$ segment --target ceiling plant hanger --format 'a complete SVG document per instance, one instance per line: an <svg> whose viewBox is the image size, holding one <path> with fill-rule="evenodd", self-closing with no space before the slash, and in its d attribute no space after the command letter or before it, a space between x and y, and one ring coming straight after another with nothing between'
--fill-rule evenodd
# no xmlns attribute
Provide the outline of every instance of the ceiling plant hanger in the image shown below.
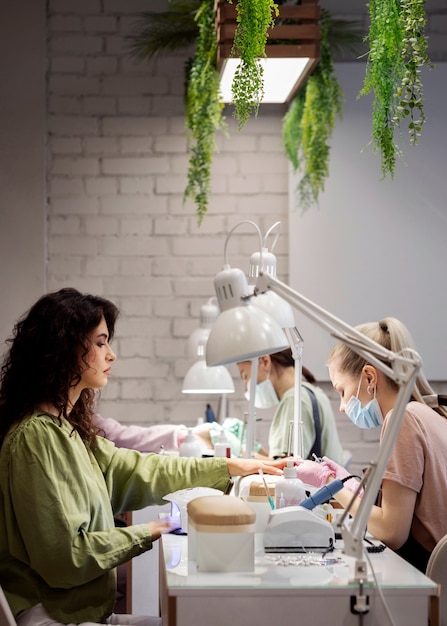
<svg viewBox="0 0 447 626"><path fill-rule="evenodd" d="M166 12L144 12L135 23L133 31L129 37L129 48L132 55L139 59L145 59L195 44L195 51L186 68L186 125L190 140L190 153L187 182L183 198L194 201L199 226L207 212L211 190L211 168L215 145L215 136L217 131L227 132L224 105L220 96L219 73L217 69L218 42L216 37L215 0L171 0ZM283 135L285 150L293 165L298 162L301 167L308 159L310 165L317 173L315 177L307 171L298 202L303 208L308 208L313 201L317 201L322 180L329 170L329 149L322 151L318 142L308 140L319 136L322 126L331 129L333 125L334 110L339 108L338 99L340 95L334 89L324 101L324 106L318 110L318 115L289 116ZM364 34L359 31L357 24L351 21L332 19L327 11L322 11L326 25L322 31L320 45L331 54L331 50L350 49L360 50ZM234 112L240 131L251 115L256 115L259 103L252 95L257 90L262 92L262 75L245 92L245 102L240 98ZM249 45L246 58L249 64L254 62L253 50L262 50L265 40L264 32L259 34L257 44ZM316 101L303 99L305 87L292 102L293 109L297 98L298 109L302 114ZM327 73L319 72L313 82L321 85L321 89L327 88ZM262 0L264 15L272 15L273 0ZM252 4L255 0L238 0L238 4ZM266 34L271 22L263 21ZM242 32L251 32L242 21ZM303 136L307 138L306 149L301 144ZM243 94L242 81L236 88ZM328 69L333 72L332 60ZM261 4L260 0L256 0L255 5ZM257 12L248 14L256 17Z"/></svg>
<svg viewBox="0 0 447 626"><path fill-rule="evenodd" d="M302 174L296 190L296 204L304 210L316 204L329 174L330 140L337 116L341 115L343 95L334 72L333 55L341 50L357 59L364 50L364 41L369 45L365 83L358 96L374 91L372 145L381 152L383 174L394 174L395 156L401 154L394 137L394 132L407 117L412 144L417 142L424 122L422 87L420 72L423 65L429 65L424 30L426 22L425 0L371 0L368 4L371 21L370 31L366 38L354 21L333 19L328 11L322 9L319 21L320 34L320 60L291 102L283 120L283 142L287 156L295 170ZM194 201L199 226L207 212L211 186L211 168L217 130L227 132L217 66L218 42L216 23L216 9L226 0L170 0L167 12L147 12L142 14L129 38L130 52L140 60L195 44L195 56L187 63L186 80L186 124L190 141L190 156L184 200ZM227 0L228 4L236 6L238 21L233 54L244 52L247 62L242 64L233 85L234 111L240 131L252 114L256 116L263 92L263 74L258 61L264 57L269 33L282 5L299 5L318 0ZM387 50L391 46L395 55L391 63ZM396 71L389 70L394 62Z"/></svg>
<svg viewBox="0 0 447 626"><path fill-rule="evenodd" d="M235 116L238 121L240 131L254 112L256 116L264 94L264 84L263 69L260 61L265 55L265 50L269 36L268 31L275 25L275 19L278 15L278 7L274 0L239 0L234 3L236 11L236 22L235 31L232 36L233 42L229 56L234 55L240 57L233 80L232 87L233 102L235 109ZM218 14L232 3L220 0L216 0Z"/></svg>

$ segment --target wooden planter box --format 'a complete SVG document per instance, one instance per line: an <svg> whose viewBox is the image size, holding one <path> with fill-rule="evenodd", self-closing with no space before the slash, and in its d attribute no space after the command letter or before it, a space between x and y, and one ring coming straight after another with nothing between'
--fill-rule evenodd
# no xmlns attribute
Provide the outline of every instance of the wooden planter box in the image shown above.
<svg viewBox="0 0 447 626"><path fill-rule="evenodd" d="M272 43L267 43L265 50L266 56L273 58L308 57L315 60L314 66L319 59L320 53L319 43L320 37L320 28L318 22L320 18L321 10L318 4L318 0L302 0L301 5L291 6L278 5L279 14L275 19L276 23L274 27L269 30L269 39ZM236 0L231 4L226 0L215 0L216 24L216 29L218 40L217 67L219 71L225 59L230 57L237 25ZM287 25L281 22L287 19Z"/></svg>

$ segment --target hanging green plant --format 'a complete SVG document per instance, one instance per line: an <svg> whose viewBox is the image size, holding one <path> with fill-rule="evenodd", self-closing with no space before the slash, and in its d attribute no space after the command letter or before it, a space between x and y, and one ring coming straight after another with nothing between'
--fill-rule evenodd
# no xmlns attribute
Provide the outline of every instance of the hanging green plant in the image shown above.
<svg viewBox="0 0 447 626"><path fill-rule="evenodd" d="M303 210L318 203L319 194L324 190L324 185L329 173L330 149L329 141L332 135L337 116L341 117L343 101L343 92L336 78L333 63L333 49L340 44L340 33L344 40L345 49L358 50L362 37L354 22L337 20L332 19L328 11L323 9L320 20L321 35L320 44L320 60L304 87L293 100L284 118L282 131L284 147L295 172L301 170L302 176L296 189L297 203Z"/></svg>
<svg viewBox="0 0 447 626"><path fill-rule="evenodd" d="M423 106L423 87L421 77L421 70L423 66L433 67L427 52L427 39L424 33L427 20L425 6L427 0L401 0L400 4L401 14L401 20L404 36L402 54L405 69L401 84L397 91L398 103L394 120L398 124L405 118L409 119L408 126L411 144L417 144L426 118Z"/></svg>
<svg viewBox="0 0 447 626"><path fill-rule="evenodd" d="M232 85L233 103L235 107L235 116L238 121L239 130L245 125L252 113L256 116L264 94L263 67L260 60L265 57L265 48L268 37L268 29L274 26L275 18L278 14L278 7L274 0L238 0L236 6L237 24L231 56L240 58L240 62L237 67Z"/></svg>
<svg viewBox="0 0 447 626"><path fill-rule="evenodd" d="M359 92L359 97L373 92L374 96L372 119L372 140L374 152L381 152L381 169L384 177L388 174L393 178L397 157L402 157L402 151L397 142L395 137L403 120L407 118L410 141L413 145L418 142L425 119L421 73L423 66L432 66L427 54L427 42L424 32L426 24L425 0L370 0L368 7L370 19L370 28L366 39L369 43L369 48L363 89Z"/></svg>
<svg viewBox="0 0 447 626"><path fill-rule="evenodd" d="M211 188L211 165L215 147L215 134L217 130L226 128L223 112L224 105L219 94L220 85L219 76L216 67L217 43L214 30L214 15L212 9L214 0L205 0L197 11L196 18L199 30L196 47L196 53L191 65L187 82L186 103L186 125L191 135L192 140L188 172L188 182L184 194L184 199L191 198L196 204L196 210L199 226L207 212L209 195Z"/></svg>
<svg viewBox="0 0 447 626"><path fill-rule="evenodd" d="M196 44L195 57L186 64L186 105L186 126L190 143L190 153L186 187L183 200L191 199L196 205L196 212L199 226L208 210L208 200L211 188L211 167L215 146L215 135L217 130L226 130L226 125L223 113L224 106L219 97L219 76L216 67L217 44L214 27L214 0L180 0L170 3L167 12L145 12L137 22L129 38L129 45L132 55L139 59L150 58L160 52L168 52Z"/></svg>
<svg viewBox="0 0 447 626"><path fill-rule="evenodd" d="M211 177L210 173L212 158L215 147L215 131L226 128L219 92L219 78L215 68L217 40L215 30L213 0L171 0L167 12L144 13L129 38L131 51L137 58L148 58L158 52L166 52L196 43L195 55L190 63L186 79L186 124L191 142L187 185L184 196L195 201L199 225L207 211ZM306 207L317 200L328 172L329 148L327 144L338 108L337 97L341 97L333 74L332 51L347 50L363 38L351 29L352 22L331 20L326 43L322 44L322 58L311 77L313 82L298 94L284 120L283 135L286 152L294 167L305 166L304 176L300 184L301 204ZM234 50L246 63L244 72L242 63L233 87L235 114L241 129L252 113L257 113L263 90L262 67L258 66L263 56L268 29L277 14L277 4L271 0L238 0L237 8L239 18ZM253 71L246 71L250 65Z"/></svg>
<svg viewBox="0 0 447 626"><path fill-rule="evenodd" d="M128 38L129 49L132 56L140 60L153 57L158 53L179 50L195 43L198 33L198 27L196 17L197 12L202 0L177 0L169 3L167 11L143 12L135 22Z"/></svg>

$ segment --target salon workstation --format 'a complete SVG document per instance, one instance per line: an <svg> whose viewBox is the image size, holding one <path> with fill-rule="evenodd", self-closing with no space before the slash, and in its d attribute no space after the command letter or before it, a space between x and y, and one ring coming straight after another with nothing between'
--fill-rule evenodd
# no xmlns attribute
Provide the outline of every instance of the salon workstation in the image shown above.
<svg viewBox="0 0 447 626"><path fill-rule="evenodd" d="M333 623L351 625L374 625L419 626L423 624L439 624L439 589L437 584L368 534L362 543L368 565L362 585L354 581L355 559L345 553L343 541L336 525L343 512L333 509L334 549L326 552L319 547L318 552L307 545L307 551L267 552L264 548L264 533L271 510L266 496L257 495L241 500L252 507L256 517L243 526L234 526L229 533L227 527L196 526L193 539L187 534L165 534L152 551L132 560L132 596L133 612L160 613L166 626L208 625L223 626L228 624L241 625L252 623L268 626L275 620L284 623L296 621L297 617L317 625L326 625L329 614ZM215 497L192 490L191 494L179 493L169 505L154 508L153 515L166 515L172 508L181 513L184 525L188 525L186 507L188 498L196 498L196 515L200 515L200 502ZM134 521L147 519L149 510L134 513ZM205 550L199 566L191 552L198 550ZM256 493L261 494L260 481L254 480ZM222 495L222 500L240 499ZM248 512L238 510L239 519ZM332 537L330 533L323 536L325 541Z"/></svg>
<svg viewBox="0 0 447 626"><path fill-rule="evenodd" d="M284 318L287 305L293 305L328 332L376 365L398 384L399 390L394 410L394 420L388 427L377 456L361 480L353 484L353 501L362 489L361 502L354 514L350 513L351 503L344 511L333 497L354 479L347 471L320 488L299 480L293 461L289 461L282 477L248 477L236 480L229 496L198 488L166 495L170 505L160 514L178 515L181 531L162 536L158 547L159 573L158 603L163 622L169 626L242 624L255 623L268 626L276 618L286 622L299 616L316 624L327 624L328 614L336 624L367 624L414 625L439 623L440 590L438 584L367 532L368 519L376 500L394 442L398 435L406 405L421 367L419 355L415 352L396 354L380 345L278 280L273 267L267 275L262 271L262 255L255 273L258 277L252 299L242 297L248 290L243 273L225 262L223 271L215 277L215 287L221 313L213 322L206 338L205 355L211 367L249 359L254 367L260 354L281 350L285 338L296 358L295 371L301 373L300 335L292 322L288 325ZM256 377L250 396L244 453L251 455L256 437ZM250 315L259 324L264 308L253 303L258 299L274 299L270 305L262 304L270 311L268 324L264 323L264 332L245 337L240 328L251 324ZM294 417L290 455L297 459L303 458L299 401ZM275 306L281 308L281 328L289 331L282 335L273 324ZM141 570L138 575L139 594L144 597L145 572ZM301 387L298 378L294 394L300 399ZM152 572L158 566L152 555ZM230 306L225 294L232 294ZM245 326L239 322L245 316Z"/></svg>
<svg viewBox="0 0 447 626"><path fill-rule="evenodd" d="M333 623L351 625L385 624L406 626L428 624L429 616L432 624L438 624L439 592L437 584L368 534L362 542L366 563L366 572L361 584L355 581L355 559L345 553L343 541L336 525L343 512L333 509L333 535L325 529L320 515L308 510L309 516L316 515L311 534L298 536L305 523L293 510L292 517L298 541L321 544L315 550L310 544L288 552L284 546L277 552L274 543L283 541L281 531L268 535L268 549L264 544L271 510L267 498L258 495L241 500L231 495L220 497L226 521L219 521L217 512L212 521L219 525L201 523L201 512L204 505L203 517L207 518L206 505L212 504L215 513L215 495L202 495L199 490L174 496L189 534L169 534L162 537L155 554L147 554L133 561L133 579L137 589L136 608L158 610L167 626L243 625L253 623L268 626L275 620L286 623L296 621L297 617L322 626L327 623L329 614ZM235 507L234 518L246 523L227 528L233 505L245 503L245 507ZM192 509L193 522L187 523L186 500L196 505ZM154 591L153 578L156 574L159 566L158 598ZM261 493L260 484L255 481L256 493ZM169 506L162 509L167 514Z"/></svg>
<svg viewBox="0 0 447 626"><path fill-rule="evenodd" d="M367 578L361 588L349 578L354 562L342 552L342 542L337 542L334 552L323 557L317 554L264 554L261 549L256 555L253 572L198 573L189 573L188 549L186 537L168 535L163 537L160 555L160 603L164 624L171 626L206 625L211 623L216 626L255 624L270 626L272 622L283 623L301 621L323 626L330 620L334 623L348 626L380 624L393 624L401 626L420 626L428 623L431 607L437 607L437 585L388 549L379 554L371 554Z"/></svg>

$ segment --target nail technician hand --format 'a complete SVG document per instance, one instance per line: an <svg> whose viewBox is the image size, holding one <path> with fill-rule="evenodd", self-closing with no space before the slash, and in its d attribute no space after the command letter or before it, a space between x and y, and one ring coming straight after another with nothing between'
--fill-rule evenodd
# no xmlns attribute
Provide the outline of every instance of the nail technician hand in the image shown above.
<svg viewBox="0 0 447 626"><path fill-rule="evenodd" d="M325 456L324 455L322 463L327 467L333 472L335 473L335 478L342 480L346 478L351 475L343 466L341 466L334 461ZM350 491L355 493L358 487L359 483L357 479L351 478L344 483L344 487ZM360 498L363 494L363 488L359 494Z"/></svg>
<svg viewBox="0 0 447 626"><path fill-rule="evenodd" d="M327 484L329 478L335 478L335 472L324 463L319 463L309 460L295 459L297 473L297 477L301 479L304 483L315 487L320 488Z"/></svg>

